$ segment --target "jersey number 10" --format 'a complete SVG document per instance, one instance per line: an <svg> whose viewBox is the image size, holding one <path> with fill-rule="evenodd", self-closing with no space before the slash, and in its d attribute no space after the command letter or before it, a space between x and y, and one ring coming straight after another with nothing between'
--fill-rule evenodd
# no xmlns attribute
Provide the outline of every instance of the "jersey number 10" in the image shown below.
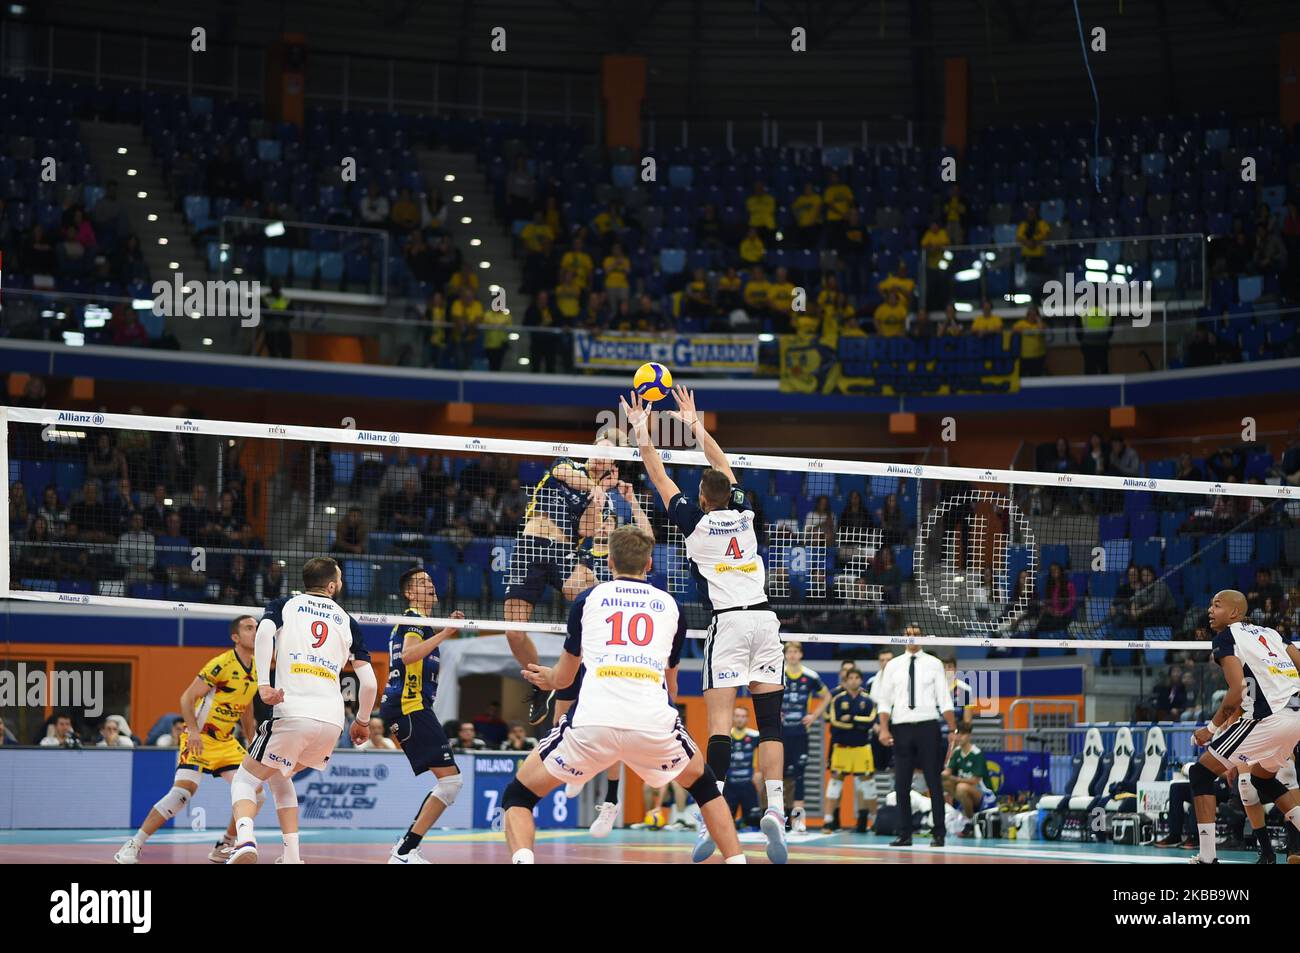
<svg viewBox="0 0 1300 953"><path fill-rule="evenodd" d="M653 639L654 619L649 615L642 612L632 616L628 623L627 630L627 639L633 645L641 647L648 645ZM629 643L623 639L623 612L616 612L605 620L612 625L611 638L607 643L608 646L624 646Z"/></svg>

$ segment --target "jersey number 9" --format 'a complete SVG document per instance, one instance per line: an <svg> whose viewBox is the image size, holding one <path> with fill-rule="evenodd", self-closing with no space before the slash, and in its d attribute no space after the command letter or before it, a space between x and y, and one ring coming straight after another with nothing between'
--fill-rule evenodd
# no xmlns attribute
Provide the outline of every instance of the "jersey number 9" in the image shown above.
<svg viewBox="0 0 1300 953"><path fill-rule="evenodd" d="M318 650L324 643L328 634L328 625L323 621L317 620L312 622L311 627L311 634L316 640L311 647Z"/></svg>

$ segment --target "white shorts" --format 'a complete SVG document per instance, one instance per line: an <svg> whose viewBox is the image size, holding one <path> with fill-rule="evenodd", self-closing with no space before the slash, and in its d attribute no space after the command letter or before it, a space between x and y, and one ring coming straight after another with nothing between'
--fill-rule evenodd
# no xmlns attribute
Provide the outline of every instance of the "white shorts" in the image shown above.
<svg viewBox="0 0 1300 953"><path fill-rule="evenodd" d="M261 764L280 770L283 775L291 776L296 768L307 767L324 769L341 735L342 729L337 725L310 718L292 716L281 718L271 718L261 722L248 754Z"/></svg>
<svg viewBox="0 0 1300 953"><path fill-rule="evenodd" d="M724 611L714 615L710 623L704 649L703 688L736 688L754 683L782 685L783 649L779 633L781 624L772 610L748 610Z"/></svg>
<svg viewBox="0 0 1300 953"><path fill-rule="evenodd" d="M1223 764L1244 769L1248 765L1257 764L1267 770L1276 772L1291 758L1293 749L1300 740L1300 710L1287 708L1257 720L1244 718L1229 726L1210 742L1208 748Z"/></svg>
<svg viewBox="0 0 1300 953"><path fill-rule="evenodd" d="M673 729L661 733L601 726L572 727L565 716L537 748L543 763L553 776L562 781L580 785L604 772L615 763L623 762L652 788L660 788L676 778L695 755L696 747L679 718Z"/></svg>

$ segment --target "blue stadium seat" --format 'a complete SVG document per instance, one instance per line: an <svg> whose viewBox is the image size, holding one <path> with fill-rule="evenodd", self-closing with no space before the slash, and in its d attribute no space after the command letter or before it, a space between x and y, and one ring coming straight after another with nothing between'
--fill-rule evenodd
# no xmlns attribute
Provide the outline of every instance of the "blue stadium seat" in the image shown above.
<svg viewBox="0 0 1300 953"><path fill-rule="evenodd" d="M1039 571L1045 573L1053 563L1060 564L1064 570L1069 568L1069 547L1065 544L1047 544L1040 547L1039 558Z"/></svg>
<svg viewBox="0 0 1300 953"><path fill-rule="evenodd" d="M1192 538L1180 537L1171 538L1166 537L1164 552L1164 565L1170 567L1188 564L1194 553L1194 542Z"/></svg>
<svg viewBox="0 0 1300 953"><path fill-rule="evenodd" d="M1128 517L1123 514L1104 514L1099 519L1099 538L1103 544L1108 541L1128 537Z"/></svg>
<svg viewBox="0 0 1300 953"><path fill-rule="evenodd" d="M787 494L764 494L763 499L763 507L765 518L769 521L775 522L780 519L789 519L793 511L792 497Z"/></svg>
<svg viewBox="0 0 1300 953"><path fill-rule="evenodd" d="M85 464L81 462L60 462L55 465L55 484L61 499L70 499L73 493L80 491L85 481ZM43 486L35 489L43 493ZM113 484L113 490L116 491L116 484ZM34 488L29 486L29 491Z"/></svg>
<svg viewBox="0 0 1300 953"><path fill-rule="evenodd" d="M363 599L368 598L373 588L374 574L371 562L364 559L345 559L344 564L344 594L355 599Z"/></svg>
<svg viewBox="0 0 1300 953"><path fill-rule="evenodd" d="M1276 528L1267 528L1258 531L1256 535L1256 561L1262 566L1273 568L1280 563L1282 547L1282 531Z"/></svg>
<svg viewBox="0 0 1300 953"><path fill-rule="evenodd" d="M1106 558L1106 567L1112 567L1126 569L1132 560L1132 540L1126 539L1110 539L1103 544Z"/></svg>
<svg viewBox="0 0 1300 953"><path fill-rule="evenodd" d="M1160 516L1160 535L1168 540L1178 535L1179 528L1186 522L1190 515L1186 512L1162 512Z"/></svg>
<svg viewBox="0 0 1300 953"><path fill-rule="evenodd" d="M300 284L305 282L309 283L314 280L318 267L318 253L310 249L295 249L292 253L292 265L295 281Z"/></svg>
<svg viewBox="0 0 1300 953"><path fill-rule="evenodd" d="M896 476L872 476L870 479L871 495L882 496L899 493L900 479Z"/></svg>
<svg viewBox="0 0 1300 953"><path fill-rule="evenodd" d="M344 451L330 451L330 458L334 482L337 487L349 487L354 477L356 468L356 457L352 452Z"/></svg>
<svg viewBox="0 0 1300 953"><path fill-rule="evenodd" d="M1158 513L1147 511L1133 514L1130 519L1130 537L1136 540L1144 539L1158 535Z"/></svg>
<svg viewBox="0 0 1300 953"><path fill-rule="evenodd" d="M1233 533L1227 537L1227 554L1228 562L1233 565L1240 565L1250 562L1254 551L1255 537L1253 533Z"/></svg>
<svg viewBox="0 0 1300 953"><path fill-rule="evenodd" d="M1134 542L1132 549L1132 559L1138 566L1151 566L1158 569L1161 565L1162 547L1159 541L1149 539L1141 542Z"/></svg>
<svg viewBox="0 0 1300 953"><path fill-rule="evenodd" d="M848 474L839 474L837 478L838 494L846 498L855 490L860 493L865 500L868 495L868 477L864 475Z"/></svg>
<svg viewBox="0 0 1300 953"><path fill-rule="evenodd" d="M39 500L45 487L53 482L53 465L47 461L23 460L22 465L22 480L27 490Z"/></svg>
<svg viewBox="0 0 1300 953"><path fill-rule="evenodd" d="M482 598L484 590L484 571L482 567L471 565L458 565L454 571L455 597L457 602L471 601L476 602Z"/></svg>
<svg viewBox="0 0 1300 953"><path fill-rule="evenodd" d="M288 276L290 261L289 249L268 247L263 250L263 260L268 278L277 278L284 279Z"/></svg>
<svg viewBox="0 0 1300 953"><path fill-rule="evenodd" d="M1113 599L1117 594L1119 585L1125 574L1119 570L1095 573L1090 589L1091 595L1108 600Z"/></svg>

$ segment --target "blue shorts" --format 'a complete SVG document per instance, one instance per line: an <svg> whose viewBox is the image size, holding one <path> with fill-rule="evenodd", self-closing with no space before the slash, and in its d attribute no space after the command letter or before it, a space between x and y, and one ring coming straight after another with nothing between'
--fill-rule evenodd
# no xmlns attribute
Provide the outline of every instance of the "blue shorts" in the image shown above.
<svg viewBox="0 0 1300 953"><path fill-rule="evenodd" d="M509 582L505 595L505 599L518 599L533 605L543 602L548 585L562 593L564 582L571 573L576 562L575 552L572 545L537 536L523 535L517 541L512 554L507 576Z"/></svg>
<svg viewBox="0 0 1300 953"><path fill-rule="evenodd" d="M381 711L381 717L393 731L414 772L418 775L433 768L455 767L455 759L442 726L431 710L423 709L404 715L398 710Z"/></svg>

